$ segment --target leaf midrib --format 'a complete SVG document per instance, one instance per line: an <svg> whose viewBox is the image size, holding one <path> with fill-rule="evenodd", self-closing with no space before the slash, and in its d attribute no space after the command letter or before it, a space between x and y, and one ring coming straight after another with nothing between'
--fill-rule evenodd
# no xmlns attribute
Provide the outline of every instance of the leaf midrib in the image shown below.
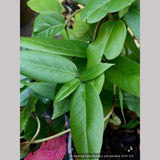
<svg viewBox="0 0 160 160"><path fill-rule="evenodd" d="M81 53L85 53L85 51L75 50L70 49L61 47L58 47L53 45L47 44L43 42L38 42L28 39L27 40L27 41L37 44L43 45L45 48L45 46L53 48L55 48L63 50L72 51L72 52L76 51ZM25 39L25 41L26 41L26 40Z"/></svg>
<svg viewBox="0 0 160 160"><path fill-rule="evenodd" d="M75 74L76 76L76 73L74 72L72 72L64 70L59 69L52 67L50 67L42 65L34 64L35 63L24 62L24 64L35 66L36 66L49 69L52 70L61 72L73 74L74 75Z"/></svg>

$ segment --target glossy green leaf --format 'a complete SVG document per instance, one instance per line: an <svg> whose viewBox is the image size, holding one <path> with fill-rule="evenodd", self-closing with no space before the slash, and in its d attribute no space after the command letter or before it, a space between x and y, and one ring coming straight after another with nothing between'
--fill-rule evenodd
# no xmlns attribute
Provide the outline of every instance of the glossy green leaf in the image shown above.
<svg viewBox="0 0 160 160"><path fill-rule="evenodd" d="M21 51L20 58L20 71L22 74L27 76L36 80L47 82L58 83L64 83L75 78L77 73L77 69L73 62L63 57L56 55L51 54L49 53L45 53L37 51Z"/></svg>
<svg viewBox="0 0 160 160"><path fill-rule="evenodd" d="M54 99L54 104L55 104L62 100L68 96L79 86L80 82L81 81L77 78L76 78L72 80L63 85L59 90Z"/></svg>
<svg viewBox="0 0 160 160"><path fill-rule="evenodd" d="M100 63L100 64L95 65L91 67L81 74L81 79L84 81L88 81L93 79L97 77L102 74L102 73L108 69L115 64L104 63Z"/></svg>
<svg viewBox="0 0 160 160"><path fill-rule="evenodd" d="M21 43L20 45L25 48L27 48L33 50L41 51L50 53L60 55L72 56L81 57L86 57L86 52L88 44L85 42L80 41L76 40L72 40L56 39L49 39L33 37L21 37Z"/></svg>
<svg viewBox="0 0 160 160"><path fill-rule="evenodd" d="M53 98L55 93L56 85L58 85L53 83L39 82L33 82L35 83L30 83L26 85L28 86L36 93L42 96L53 100Z"/></svg>
<svg viewBox="0 0 160 160"><path fill-rule="evenodd" d="M90 1L88 0L73 0L76 2L84 5L88 5L86 4Z"/></svg>
<svg viewBox="0 0 160 160"><path fill-rule="evenodd" d="M24 106L21 112L20 117L20 133L21 133L25 126L28 120L31 115L31 112L35 111L36 107L37 100L38 100L36 96L32 95L31 95L27 104L27 105Z"/></svg>
<svg viewBox="0 0 160 160"><path fill-rule="evenodd" d="M136 0L131 6L129 9L129 10L125 15L125 20L127 24L135 36L140 39L140 0Z"/></svg>
<svg viewBox="0 0 160 160"><path fill-rule="evenodd" d="M78 154L91 154L95 153L99 154L101 149L102 141L103 137L104 121L103 111L101 102L97 92L94 86L90 83L84 83L86 84L81 84L74 94L71 101L70 119L71 127L71 131L75 147Z"/></svg>
<svg viewBox="0 0 160 160"><path fill-rule="evenodd" d="M83 10L81 16L82 20L85 21L87 20L88 23L93 23L98 21L104 17L109 12L116 12L120 10L129 5L131 5L131 3L135 0L123 0L119 1L115 0L90 0Z"/></svg>
<svg viewBox="0 0 160 160"><path fill-rule="evenodd" d="M125 96L124 99L129 109L135 112L137 115L138 116L140 117L140 98L133 95L129 93L125 93L124 96Z"/></svg>
<svg viewBox="0 0 160 160"><path fill-rule="evenodd" d="M28 6L33 10L40 13L46 11L54 11L60 14L62 14L62 6L59 2L58 0L29 0L27 3Z"/></svg>
<svg viewBox="0 0 160 160"><path fill-rule="evenodd" d="M96 89L99 95L101 91L102 90L105 79L105 75L103 74L99 76L93 81L95 82L93 82Z"/></svg>
<svg viewBox="0 0 160 160"><path fill-rule="evenodd" d="M106 58L110 60L115 58L119 56L123 47L126 36L126 29L125 25L123 21L119 20L120 21L113 22L111 26L110 25L111 29L110 29L111 31L107 34L109 34L109 38L108 39L105 47L104 54L106 57Z"/></svg>
<svg viewBox="0 0 160 160"><path fill-rule="evenodd" d="M77 13L79 14L76 14L74 22L73 32L75 37L75 39L80 40L86 41L90 41L92 40L92 36L90 32L89 31L89 25L81 20L80 14L82 13Z"/></svg>
<svg viewBox="0 0 160 160"><path fill-rule="evenodd" d="M71 100L70 96L69 98L68 96L67 98L61 101L54 105L54 109L52 117L52 119L54 119L62 115L70 110Z"/></svg>
<svg viewBox="0 0 160 160"><path fill-rule="evenodd" d="M139 97L140 95L140 65L133 61L128 58L124 57L119 57L115 60L110 62L115 63L115 65L113 66L105 72L105 77L110 81L115 84L120 88Z"/></svg>
<svg viewBox="0 0 160 160"><path fill-rule="evenodd" d="M139 123L139 121L134 119L132 119L125 125L120 126L123 128L132 129L136 127Z"/></svg>
<svg viewBox="0 0 160 160"><path fill-rule="evenodd" d="M37 16L35 20L33 29L32 36L37 37L54 38L52 37L61 33L65 25L64 22L64 18L59 14L55 12L51 11L47 11L45 12L44 12Z"/></svg>

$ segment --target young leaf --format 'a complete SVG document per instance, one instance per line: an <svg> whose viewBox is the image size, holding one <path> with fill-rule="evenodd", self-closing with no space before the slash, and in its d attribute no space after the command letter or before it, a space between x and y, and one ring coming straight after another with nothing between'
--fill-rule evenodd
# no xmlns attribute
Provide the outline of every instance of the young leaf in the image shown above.
<svg viewBox="0 0 160 160"><path fill-rule="evenodd" d="M121 51L123 47L126 36L126 28L124 22L120 20L117 21L112 24L111 30L113 30L109 33L109 37L107 43L105 47L104 54L106 57L106 58L110 60L115 58L119 56Z"/></svg>
<svg viewBox="0 0 160 160"><path fill-rule="evenodd" d="M35 19L32 35L32 36L37 37L54 38L52 37L61 33L65 25L64 22L64 18L59 14L55 12L51 11L47 11L42 13Z"/></svg>
<svg viewBox="0 0 160 160"><path fill-rule="evenodd" d="M125 15L125 20L127 24L132 31L134 35L138 38L140 38L140 0L136 0L131 6L129 9L129 10Z"/></svg>
<svg viewBox="0 0 160 160"><path fill-rule="evenodd" d="M72 136L75 147L78 154L87 154L100 153L102 142L103 137L104 121L103 111L101 102L97 92L94 86L90 83L86 83L84 84L82 83L75 92L72 98L71 103L70 117L71 129Z"/></svg>
<svg viewBox="0 0 160 160"><path fill-rule="evenodd" d="M33 50L41 51L50 53L60 55L72 56L81 57L86 57L86 52L88 45L86 42L84 42L76 40L72 40L56 39L52 39L32 37L21 37L21 47L22 47Z"/></svg>
<svg viewBox="0 0 160 160"><path fill-rule="evenodd" d="M27 76L36 80L47 82L58 83L64 83L75 78L77 73L77 69L73 62L72 62L66 58L48 53L45 53L37 51L33 51L27 50L29 51L21 51L20 60L20 69L21 73Z"/></svg>
<svg viewBox="0 0 160 160"><path fill-rule="evenodd" d="M33 10L37 12L41 13L45 11L52 11L56 12L60 14L62 14L62 6L59 2L58 0L29 0L27 3L28 6Z"/></svg>
<svg viewBox="0 0 160 160"><path fill-rule="evenodd" d="M110 62L115 63L115 65L113 66L105 72L105 77L110 81L115 84L120 88L139 97L140 95L140 65L133 61L128 58L124 57L120 56L122 57L119 57L113 61Z"/></svg>
<svg viewBox="0 0 160 160"><path fill-rule="evenodd" d="M21 112L20 117L20 133L21 133L23 129L24 129L26 124L28 120L31 115L31 112L35 111L37 100L38 100L36 96L35 95L31 95L27 104L27 105L24 106Z"/></svg>
<svg viewBox="0 0 160 160"><path fill-rule="evenodd" d="M77 13L79 14L76 14L74 22L74 26L73 31L75 38L75 39L85 41L91 41L92 39L92 37L89 31L89 25L81 20L80 14L82 13Z"/></svg>
<svg viewBox="0 0 160 160"><path fill-rule="evenodd" d="M81 81L77 78L76 78L72 80L63 85L60 89L56 95L54 99L54 105L68 96L79 86L80 82Z"/></svg>
<svg viewBox="0 0 160 160"><path fill-rule="evenodd" d="M104 63L100 63L100 64L95 65L91 67L81 74L81 79L84 81L88 81L93 79L99 76L100 75L109 68L115 64Z"/></svg>
<svg viewBox="0 0 160 160"><path fill-rule="evenodd" d="M116 12L131 4L134 0L123 0L119 1L115 0L90 0L83 10L81 16L82 20L85 21L87 20L88 23L93 23L98 21L104 17L109 12Z"/></svg>
<svg viewBox="0 0 160 160"><path fill-rule="evenodd" d="M50 99L53 100L53 98L55 93L56 85L58 85L53 83L39 82L33 82L35 83L30 83L26 85L29 86L33 91L42 96Z"/></svg>
<svg viewBox="0 0 160 160"><path fill-rule="evenodd" d="M138 117L140 117L140 98L137 97L131 94L126 92L124 95L125 96L124 99L128 107L128 109L132 110L133 111L137 114Z"/></svg>
<svg viewBox="0 0 160 160"><path fill-rule="evenodd" d="M53 113L52 118L53 119L57 118L70 110L71 99L72 98L68 97L67 98L61 101L54 105L54 109Z"/></svg>

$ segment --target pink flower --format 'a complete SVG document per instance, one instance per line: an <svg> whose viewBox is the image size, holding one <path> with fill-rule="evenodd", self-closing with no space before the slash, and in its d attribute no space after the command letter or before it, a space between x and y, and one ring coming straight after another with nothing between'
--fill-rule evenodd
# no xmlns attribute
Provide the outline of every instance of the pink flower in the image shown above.
<svg viewBox="0 0 160 160"><path fill-rule="evenodd" d="M31 151L24 160L61 160L63 159L65 154L66 154L66 136L68 135L66 135L62 137L58 137L47 141L48 142L43 142L40 147L39 149L32 153Z"/></svg>

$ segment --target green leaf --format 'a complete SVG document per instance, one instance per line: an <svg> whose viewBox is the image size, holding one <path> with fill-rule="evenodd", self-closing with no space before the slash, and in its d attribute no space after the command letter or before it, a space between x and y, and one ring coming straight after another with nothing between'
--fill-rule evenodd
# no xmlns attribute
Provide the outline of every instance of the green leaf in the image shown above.
<svg viewBox="0 0 160 160"><path fill-rule="evenodd" d="M76 14L74 22L73 32L75 37L75 39L85 41L90 41L92 40L92 36L89 31L89 25L81 20L80 14L82 13L77 13L79 14Z"/></svg>
<svg viewBox="0 0 160 160"><path fill-rule="evenodd" d="M59 90L54 99L54 104L55 104L62 100L68 96L79 86L80 82L81 81L77 78L76 78L72 80L63 85Z"/></svg>
<svg viewBox="0 0 160 160"><path fill-rule="evenodd" d="M70 117L71 129L73 140L76 150L78 154L87 154L100 153L102 142L103 137L104 121L103 111L101 102L97 92L94 86L90 83L86 83L84 84L82 83L75 92L72 98L71 103Z"/></svg>
<svg viewBox="0 0 160 160"><path fill-rule="evenodd" d="M21 51L20 60L20 69L21 73L27 76L36 80L47 82L58 83L64 83L75 78L77 73L77 69L73 62L72 62L66 58L56 55L51 54L49 53L45 53L37 51Z"/></svg>
<svg viewBox="0 0 160 160"><path fill-rule="evenodd" d="M100 75L109 68L115 64L104 63L100 63L100 64L95 65L91 67L81 74L81 79L84 81L88 81L93 79L99 76Z"/></svg>
<svg viewBox="0 0 160 160"><path fill-rule="evenodd" d="M133 61L128 58L119 56L121 57L119 57L113 61L110 62L115 63L115 65L113 66L105 72L105 77L110 81L115 84L120 88L139 97L140 95L140 65Z"/></svg>
<svg viewBox="0 0 160 160"><path fill-rule="evenodd" d="M34 93L29 87L25 88L20 94L20 106L22 106L26 105L31 94Z"/></svg>
<svg viewBox="0 0 160 160"><path fill-rule="evenodd" d="M70 110L71 99L72 98L68 97L67 98L61 101L54 105L54 109L52 117L52 119L54 119L62 115Z"/></svg>
<svg viewBox="0 0 160 160"><path fill-rule="evenodd" d="M110 30L111 31L107 33L105 33L109 35L109 37L106 44L104 52L104 54L106 57L106 58L110 60L115 58L119 56L122 50L126 36L126 29L125 25L123 21L119 20L119 21L114 22L110 22L112 23Z"/></svg>
<svg viewBox="0 0 160 160"><path fill-rule="evenodd" d="M29 100L27 104L27 105L24 106L21 112L20 117L20 133L21 133L25 126L28 120L31 115L31 112L35 111L37 100L38 100L36 96L32 95L29 97Z"/></svg>
<svg viewBox="0 0 160 160"><path fill-rule="evenodd" d="M123 0L119 1L115 0L90 0L83 10L81 16L81 17L83 21L87 21L89 23L93 23L98 21L104 17L109 12L116 12L131 4L134 0Z"/></svg>
<svg viewBox="0 0 160 160"><path fill-rule="evenodd" d="M28 86L36 93L42 96L53 100L55 92L56 86L57 84L52 83L40 82L33 82L35 83L30 83L26 85Z"/></svg>
<svg viewBox="0 0 160 160"><path fill-rule="evenodd" d="M138 116L140 117L140 98L133 95L129 93L125 93L124 96L125 96L124 99L129 109L135 112L137 115Z"/></svg>
<svg viewBox="0 0 160 160"><path fill-rule="evenodd" d="M134 119L132 119L125 125L120 126L123 128L132 129L136 127L139 123L139 121Z"/></svg>
<svg viewBox="0 0 160 160"><path fill-rule="evenodd" d="M88 5L86 4L90 1L88 0L73 0L76 2L84 5Z"/></svg>
<svg viewBox="0 0 160 160"><path fill-rule="evenodd" d="M120 21L112 22L114 21L108 21L102 24L98 32L98 34L96 40L89 45L87 49L87 57L88 59L87 68L91 67L91 66L99 63L100 62L103 55L104 53L107 59L112 59L118 56L120 53L123 47L124 42L126 34L126 29L123 21L118 20Z"/></svg>
<svg viewBox="0 0 160 160"><path fill-rule="evenodd" d="M140 39L140 0L136 0L131 6L129 9L129 10L125 15L125 20L127 24L135 36Z"/></svg>
<svg viewBox="0 0 160 160"><path fill-rule="evenodd" d="M37 16L35 20L33 29L32 36L37 37L54 38L52 37L61 33L65 25L64 22L64 18L59 14L55 12L51 11L47 11L45 12L44 12Z"/></svg>
<svg viewBox="0 0 160 160"><path fill-rule="evenodd" d="M89 45L87 49L87 57L88 59L87 64L87 68L89 68L94 65L99 64L103 55L106 44L109 37L108 34L109 31L110 33L110 29L113 22L109 21L106 22L101 25L96 38L95 41L94 41L90 44Z"/></svg>
<svg viewBox="0 0 160 160"><path fill-rule="evenodd" d="M20 45L25 48L27 48L33 50L41 51L50 53L54 54L70 56L82 57L86 57L86 52L88 44L85 42L74 40L55 39L40 38L34 37L33 37L21 37L21 43Z"/></svg>
<svg viewBox="0 0 160 160"><path fill-rule="evenodd" d="M105 75L103 74L99 76L94 80L94 85L96 89L98 94L100 94L101 90L102 90L105 78Z"/></svg>
<svg viewBox="0 0 160 160"><path fill-rule="evenodd" d="M33 10L40 13L46 11L54 11L60 14L62 14L62 6L59 2L58 0L29 0L27 3L28 6Z"/></svg>

